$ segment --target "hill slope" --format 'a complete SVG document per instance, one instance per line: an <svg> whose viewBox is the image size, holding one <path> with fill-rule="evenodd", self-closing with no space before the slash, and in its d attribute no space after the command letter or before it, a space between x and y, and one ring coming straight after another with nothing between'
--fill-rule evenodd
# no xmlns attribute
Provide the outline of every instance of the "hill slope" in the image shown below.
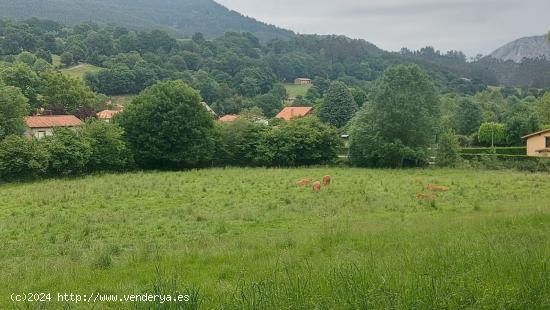
<svg viewBox="0 0 550 310"><path fill-rule="evenodd" d="M511 60L515 62L521 62L524 58L531 59L545 57L550 60L550 44L547 35L540 36L526 37L516 40L505 45L496 50L488 56L504 61Z"/></svg>
<svg viewBox="0 0 550 310"><path fill-rule="evenodd" d="M149 30L153 28L160 28L170 30L180 35L191 35L197 32L201 32L207 37L218 37L229 31L242 32L250 32L262 39L267 39L292 36L293 32L263 23L230 10L212 0L50 0L46 1L38 0L0 0L0 17L8 18L23 19L34 17L53 20L70 25L87 21L91 21L101 24L111 23L135 29Z"/></svg>

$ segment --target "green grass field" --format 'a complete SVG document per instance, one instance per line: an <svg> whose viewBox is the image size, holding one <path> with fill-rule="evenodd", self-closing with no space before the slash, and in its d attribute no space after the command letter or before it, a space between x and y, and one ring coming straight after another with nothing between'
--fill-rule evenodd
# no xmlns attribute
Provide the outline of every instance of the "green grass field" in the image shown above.
<svg viewBox="0 0 550 310"><path fill-rule="evenodd" d="M90 72L91 73L97 72L102 69L101 68L90 64L86 64L84 63L72 67L61 69L61 72L66 75L75 78L83 78L85 74L86 73Z"/></svg>
<svg viewBox="0 0 550 310"><path fill-rule="evenodd" d="M290 97L305 96L308 90L312 85L311 84L307 85L301 85L289 84L285 84L285 86L288 96Z"/></svg>
<svg viewBox="0 0 550 310"><path fill-rule="evenodd" d="M9 299L13 292L50 292L118 294L183 292L191 295L193 302L164 304L155 309L438 309L538 309L550 307L550 186L550 175L500 171L451 170L368 170L341 168L311 169L218 169L183 172L157 172L94 176L0 186L0 308L39 308L37 304L12 304ZM153 309L153 304L135 303L69 304L70 309ZM333 184L318 193L295 186L295 181L304 178L321 178L325 173L332 176ZM435 202L420 202L415 197L429 183L450 186L450 192L439 193ZM58 309L62 305L45 303L40 309Z"/></svg>

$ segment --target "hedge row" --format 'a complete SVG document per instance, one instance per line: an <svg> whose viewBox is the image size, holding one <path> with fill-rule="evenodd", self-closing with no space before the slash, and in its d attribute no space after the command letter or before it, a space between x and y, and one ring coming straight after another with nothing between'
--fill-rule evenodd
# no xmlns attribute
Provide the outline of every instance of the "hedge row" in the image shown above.
<svg viewBox="0 0 550 310"><path fill-rule="evenodd" d="M481 147L477 148L465 148L461 149L461 155L471 155L486 154L493 155L491 154L508 155L521 155L525 156L527 153L527 147L498 147L494 148L488 147Z"/></svg>
<svg viewBox="0 0 550 310"><path fill-rule="evenodd" d="M475 168L481 168L498 170L499 169L514 169L522 171L537 172L550 172L550 158L540 158L523 155L489 154L462 154L462 157Z"/></svg>

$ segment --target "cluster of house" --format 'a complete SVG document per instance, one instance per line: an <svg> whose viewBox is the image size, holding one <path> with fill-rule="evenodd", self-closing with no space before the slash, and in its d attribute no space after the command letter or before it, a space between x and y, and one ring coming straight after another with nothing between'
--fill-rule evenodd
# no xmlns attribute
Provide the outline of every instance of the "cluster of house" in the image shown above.
<svg viewBox="0 0 550 310"><path fill-rule="evenodd" d="M83 123L80 119L73 115L38 115L34 116L25 117L25 121L27 128L25 134L26 136L40 139L53 134L54 128L64 128L75 129L83 125ZM116 110L104 110L96 114L97 118L106 122L110 122L115 115L123 111L123 106L117 106Z"/></svg>
<svg viewBox="0 0 550 310"><path fill-rule="evenodd" d="M65 128L74 129L83 125L83 122L74 115L38 115L24 118L27 127L26 136L40 139L53 134L54 128ZM546 129L523 137L527 142L527 155L534 157L550 157L550 129ZM313 113L313 107L285 107L275 117L286 121L290 121L295 118L304 117ZM201 103L210 114L221 123L228 123L236 121L239 117L238 115L227 115L219 117L215 111L205 103ZM105 110L96 114L97 118L109 123L115 115L123 111L123 106L117 106L116 110ZM297 80L309 80L307 79L297 79L295 83L302 82Z"/></svg>

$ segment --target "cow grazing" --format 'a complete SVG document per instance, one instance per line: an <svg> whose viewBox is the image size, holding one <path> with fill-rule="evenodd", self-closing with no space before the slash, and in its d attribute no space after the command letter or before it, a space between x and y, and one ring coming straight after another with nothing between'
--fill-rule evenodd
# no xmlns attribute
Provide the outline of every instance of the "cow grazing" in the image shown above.
<svg viewBox="0 0 550 310"><path fill-rule="evenodd" d="M310 180L308 179L303 179L296 182L296 183L298 186L303 187L308 186L310 184Z"/></svg>
<svg viewBox="0 0 550 310"><path fill-rule="evenodd" d="M451 190L449 189L451 188L444 186L438 186L430 184L428 184L426 188L431 191L443 191L443 192Z"/></svg>
<svg viewBox="0 0 550 310"><path fill-rule="evenodd" d="M315 192L319 192L321 189L321 182L317 181L313 183L313 191Z"/></svg>
<svg viewBox="0 0 550 310"><path fill-rule="evenodd" d="M331 183L331 177L328 175L327 175L323 177L323 185L326 186L330 185Z"/></svg>

